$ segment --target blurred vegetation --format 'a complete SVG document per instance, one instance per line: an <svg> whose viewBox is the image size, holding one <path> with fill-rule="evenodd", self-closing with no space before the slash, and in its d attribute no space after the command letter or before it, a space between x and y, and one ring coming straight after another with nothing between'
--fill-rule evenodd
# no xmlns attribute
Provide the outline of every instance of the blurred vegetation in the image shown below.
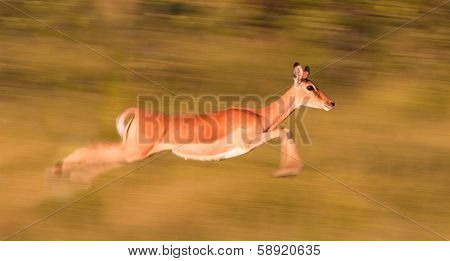
<svg viewBox="0 0 450 261"><path fill-rule="evenodd" d="M138 94L168 94L165 90L135 75L77 43L81 42L177 93L194 95L211 94L250 94L269 95L288 87L291 82L291 67L294 61L310 65L313 72L438 5L442 1L336 1L258 0L190 1L94 0L20 1L6 1L50 26L53 30L0 2L0 109L3 113L0 122L0 237L6 236L57 208L87 191L80 190L62 195L45 182L45 170L53 163L78 147L97 140L118 141L113 119L126 107L135 105ZM278 165L279 152L268 146L264 146L242 157L221 162L184 161L168 153L126 178L75 204L14 238L18 240L435 240L439 238L308 168L294 179L273 179L270 174ZM313 80L337 103L337 109L329 113L309 109L305 120L313 145L300 147L304 161L449 238L450 234L449 83L450 31L449 4L312 76ZM137 163L110 172L96 181L91 188L109 181L136 167ZM59 30L71 38L65 37L54 30Z"/></svg>

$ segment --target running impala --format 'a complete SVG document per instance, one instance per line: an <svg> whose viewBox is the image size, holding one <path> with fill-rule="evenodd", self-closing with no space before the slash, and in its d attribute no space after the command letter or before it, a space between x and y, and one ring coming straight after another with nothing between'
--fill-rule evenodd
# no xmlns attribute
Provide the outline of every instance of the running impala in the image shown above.
<svg viewBox="0 0 450 261"><path fill-rule="evenodd" d="M168 115L143 111L138 108L128 108L117 117L116 122L117 130L122 139L122 143L101 143L80 148L75 151L53 166L52 173L59 175L63 173L69 173L80 165L115 166L126 163L142 160L158 152L169 150L176 155L185 159L208 161L229 159L247 153L271 139L281 138L281 153L280 168L273 174L278 177L293 175L297 174L303 165L291 132L287 129L279 126L292 112L301 106L321 109L328 111L335 107L335 103L313 84L308 78L310 71L308 65L303 69L299 64L295 62L293 73L293 83L289 90L276 101L263 108L256 109L230 108L204 115Z"/></svg>

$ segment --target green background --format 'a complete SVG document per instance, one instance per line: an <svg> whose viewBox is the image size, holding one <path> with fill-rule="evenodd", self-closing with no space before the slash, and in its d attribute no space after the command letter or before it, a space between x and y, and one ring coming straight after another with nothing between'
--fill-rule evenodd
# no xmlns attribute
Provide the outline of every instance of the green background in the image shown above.
<svg viewBox="0 0 450 261"><path fill-rule="evenodd" d="M450 238L450 124L449 65L450 33L449 4L442 7L315 74L310 78L338 104L334 111L307 110L304 122L312 142L309 147L297 142L304 161L327 175L307 167L295 178L277 179L270 176L278 166L279 152L267 144L241 157L220 162L185 161L171 154L166 154L98 192L85 198L17 235L11 240L437 240L441 238L340 184L336 179L445 237ZM138 162L108 172L87 184L54 184L46 178L46 171L52 164L78 147L97 141L120 141L114 126L115 117L127 107L135 106L137 95L168 95L166 91L104 58L78 43L86 45L178 94L199 95L255 94L264 97L288 88L291 83L292 65L295 61L310 65L313 73L438 5L441 1L304 1L289 0L177 1L103 0L75 1L7 1L16 7L68 36L64 36L5 4L0 2L0 189L0 237L5 237L93 189L111 181L144 163Z"/></svg>

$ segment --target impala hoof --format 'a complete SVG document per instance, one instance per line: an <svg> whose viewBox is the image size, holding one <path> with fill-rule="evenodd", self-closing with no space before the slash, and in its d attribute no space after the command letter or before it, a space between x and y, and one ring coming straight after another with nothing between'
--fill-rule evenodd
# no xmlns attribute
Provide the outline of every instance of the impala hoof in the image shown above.
<svg viewBox="0 0 450 261"><path fill-rule="evenodd" d="M50 170L50 172L52 175L59 176L63 174L63 172L62 167L63 163L62 161L58 161Z"/></svg>
<svg viewBox="0 0 450 261"><path fill-rule="evenodd" d="M283 177L296 176L300 170L300 168L283 168L285 169L280 169L276 171L273 173L274 177L278 177L279 178Z"/></svg>

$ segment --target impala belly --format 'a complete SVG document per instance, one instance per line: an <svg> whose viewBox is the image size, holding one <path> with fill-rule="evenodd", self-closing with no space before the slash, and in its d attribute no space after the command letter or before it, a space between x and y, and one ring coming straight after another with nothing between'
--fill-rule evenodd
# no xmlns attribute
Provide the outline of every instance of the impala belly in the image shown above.
<svg viewBox="0 0 450 261"><path fill-rule="evenodd" d="M216 161L230 158L239 156L246 153L251 150L239 145L243 143L243 134L247 131L244 129L238 128L231 133L227 136L215 141L211 143L192 143L188 144L180 145L171 150L174 154L187 160L188 159L204 161Z"/></svg>
<svg viewBox="0 0 450 261"><path fill-rule="evenodd" d="M189 159L193 160L206 161L217 161L231 158L239 156L248 152L249 150L244 149L239 147L235 147L223 152L215 153L215 154L196 152L197 150L196 148L194 152L188 148L190 147L188 145L187 148L183 148L177 149L172 150L172 153L186 160Z"/></svg>

